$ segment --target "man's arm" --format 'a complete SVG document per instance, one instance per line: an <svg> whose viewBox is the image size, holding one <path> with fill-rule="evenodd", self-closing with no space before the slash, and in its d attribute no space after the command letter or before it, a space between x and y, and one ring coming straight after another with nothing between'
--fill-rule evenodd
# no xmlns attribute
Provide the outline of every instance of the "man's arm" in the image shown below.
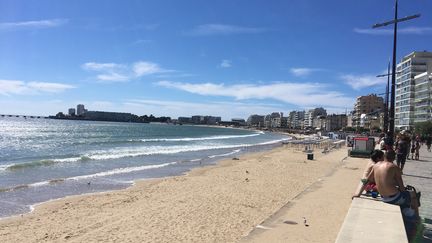
<svg viewBox="0 0 432 243"><path fill-rule="evenodd" d="M399 191L405 191L405 187L402 179L401 169L400 171L399 167L395 166L393 167L392 168L392 169L394 173L394 177L396 181L398 188L399 186Z"/></svg>
<svg viewBox="0 0 432 243"><path fill-rule="evenodd" d="M362 178L355 192L352 197L352 200L355 197L360 197L361 194L366 186L369 182L374 182L374 171L372 166L372 169L367 177L368 178Z"/></svg>

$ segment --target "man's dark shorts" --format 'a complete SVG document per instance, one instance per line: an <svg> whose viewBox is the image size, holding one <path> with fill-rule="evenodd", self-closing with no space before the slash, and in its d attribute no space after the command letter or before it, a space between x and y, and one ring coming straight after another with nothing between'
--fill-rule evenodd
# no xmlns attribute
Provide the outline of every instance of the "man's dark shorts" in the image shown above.
<svg viewBox="0 0 432 243"><path fill-rule="evenodd" d="M397 161L398 165L399 163L401 164L405 164L407 156L407 154L397 154Z"/></svg>
<svg viewBox="0 0 432 243"><path fill-rule="evenodd" d="M411 201L410 192L408 191L402 191L404 192L400 192L395 195L388 197L384 197L383 196L382 201L387 203L401 206L401 208L410 207Z"/></svg>

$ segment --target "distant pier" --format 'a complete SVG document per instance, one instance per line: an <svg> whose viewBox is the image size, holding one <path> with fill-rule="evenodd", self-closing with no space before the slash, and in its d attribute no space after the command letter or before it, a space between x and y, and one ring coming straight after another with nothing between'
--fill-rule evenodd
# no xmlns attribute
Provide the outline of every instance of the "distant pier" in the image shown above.
<svg viewBox="0 0 432 243"><path fill-rule="evenodd" d="M49 117L43 116L38 116L22 115L16 115L4 114L0 114L0 117L14 117L28 119L26 118L38 119L42 119L47 118Z"/></svg>

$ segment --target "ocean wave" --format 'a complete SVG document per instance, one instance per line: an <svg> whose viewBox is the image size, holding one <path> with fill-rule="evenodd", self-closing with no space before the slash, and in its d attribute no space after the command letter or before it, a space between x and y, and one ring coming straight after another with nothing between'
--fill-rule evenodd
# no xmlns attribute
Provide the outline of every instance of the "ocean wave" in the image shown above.
<svg viewBox="0 0 432 243"><path fill-rule="evenodd" d="M228 135L218 136L202 137L198 137L178 138L163 138L143 139L139 139L139 141L146 142L173 142L192 141L196 141L215 140L226 139L241 138L254 137L263 134L263 132L258 132L258 133L243 135ZM132 142L138 140L128 140Z"/></svg>
<svg viewBox="0 0 432 243"><path fill-rule="evenodd" d="M54 179L37 182L29 184L19 185L7 188L0 188L0 192L6 192L19 190L21 189L25 189L33 187L39 187L59 183L72 180L76 181L86 179L108 176L120 174L124 174L134 172L160 168L175 164L178 162L170 162L168 163L150 165L131 167L119 168L107 171L95 173L93 174L83 175L66 178ZM122 183L126 182L117 181L115 182ZM128 181L125 183L133 183Z"/></svg>
<svg viewBox="0 0 432 243"><path fill-rule="evenodd" d="M212 158L221 157L227 156L237 153L241 151L241 149L237 149L235 150L234 150L228 153L223 154L215 155L208 156L208 158Z"/></svg>
<svg viewBox="0 0 432 243"><path fill-rule="evenodd" d="M47 166L48 166L59 163L74 162L83 161L81 162L87 161L92 159L86 156L78 156L76 157L65 158L59 159L50 159L40 160L22 163L13 163L15 164L4 165L0 166L0 171L6 171L4 170L12 171L30 168L34 167Z"/></svg>
<svg viewBox="0 0 432 243"><path fill-rule="evenodd" d="M200 141L211 140L228 139L243 138L259 136L265 132L260 131L252 134L242 135L224 135L204 137L198 137L176 138L147 138L149 139L141 138L136 138L132 139L122 138L103 140L96 140L92 137L91 139L86 140L72 141L74 142L68 141L64 142L64 144L71 144L72 146L79 145L87 145L110 144L118 144L131 143L154 142L187 142Z"/></svg>
<svg viewBox="0 0 432 243"><path fill-rule="evenodd" d="M268 145L277 143L287 140L285 139L279 139L260 143L256 144L244 144L222 145L209 144L207 145L191 145L163 146L141 147L137 148L117 149L112 150L101 153L98 152L88 156L91 160L96 160L117 159L129 157L135 157L151 155L172 154L182 153L187 152L192 152L208 150L225 149L231 149L256 146Z"/></svg>
<svg viewBox="0 0 432 243"><path fill-rule="evenodd" d="M133 172L142 171L152 169L160 168L175 164L178 162L170 162L168 163L159 164L151 165L139 166L135 167L131 167L119 168L107 171L97 173L93 174L77 176L73 177L67 178L67 180L79 180L92 178L101 177L119 174L123 174Z"/></svg>
<svg viewBox="0 0 432 243"><path fill-rule="evenodd" d="M207 150L228 149L232 149L256 146L269 145L288 140L289 139L280 139L254 144L244 144L222 145L209 144L207 145L187 145L165 146L151 146L127 148L116 148L108 150L96 151L80 156L76 156L64 158L44 160L8 165L3 167L3 170L11 171L31 168L41 166L49 166L55 164L64 163L83 162L95 160L97 161L127 158L153 155L174 154L188 152L194 152ZM222 156L228 156L226 155L211 155L215 157Z"/></svg>

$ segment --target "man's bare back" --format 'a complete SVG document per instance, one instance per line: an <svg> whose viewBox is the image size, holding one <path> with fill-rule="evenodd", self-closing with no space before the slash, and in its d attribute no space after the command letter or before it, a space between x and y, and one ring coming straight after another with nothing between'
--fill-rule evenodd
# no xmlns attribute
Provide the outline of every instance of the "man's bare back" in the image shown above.
<svg viewBox="0 0 432 243"><path fill-rule="evenodd" d="M400 191L405 191L401 175L400 169L396 165L389 161L385 160L378 163L374 165L373 170L373 178L369 178L372 180L375 180L376 185L379 192L383 197L388 197L392 196L396 194Z"/></svg>

